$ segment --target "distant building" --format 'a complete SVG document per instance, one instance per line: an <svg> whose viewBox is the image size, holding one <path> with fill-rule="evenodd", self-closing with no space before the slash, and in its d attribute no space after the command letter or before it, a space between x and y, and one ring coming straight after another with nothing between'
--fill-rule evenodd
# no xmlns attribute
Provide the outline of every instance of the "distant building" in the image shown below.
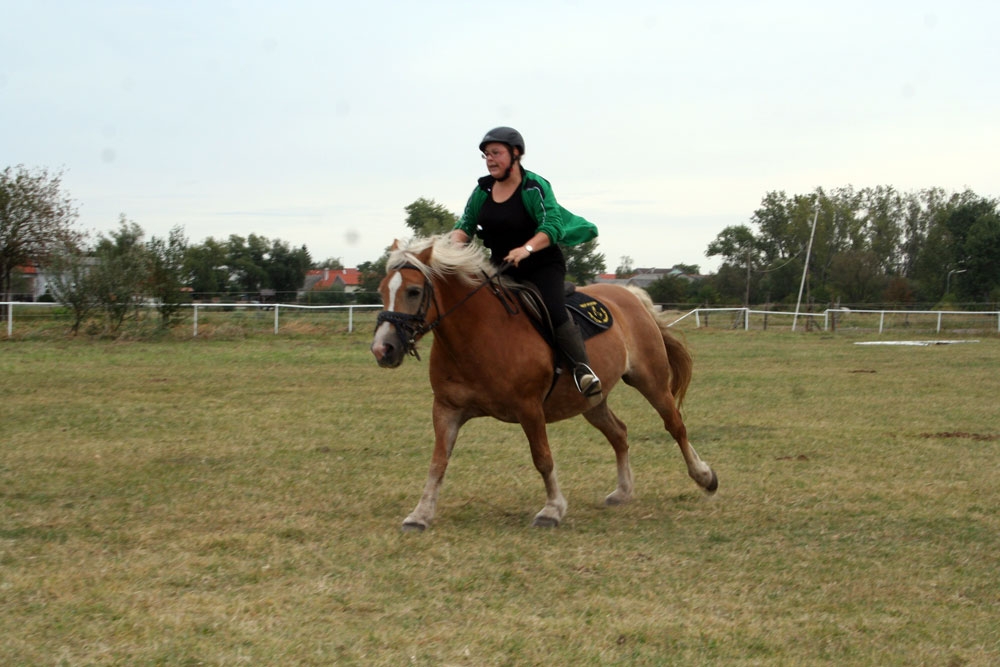
<svg viewBox="0 0 1000 667"><path fill-rule="evenodd" d="M325 269L309 270L306 275L303 291L321 291L333 288L340 285L347 294L361 290L360 271L354 267L346 269Z"/></svg>
<svg viewBox="0 0 1000 667"><path fill-rule="evenodd" d="M12 296L15 300L36 301L44 295L48 289L49 278L43 270L36 265L28 265L15 268L14 275L15 283L12 290Z"/></svg>
<svg viewBox="0 0 1000 667"><path fill-rule="evenodd" d="M627 286L633 286L646 289L653 283L662 278L670 276L678 276L687 280L692 280L697 278L694 276L689 276L683 273L678 269L641 268L634 270L629 277L623 278L619 278L613 273L599 274L594 282L616 284Z"/></svg>

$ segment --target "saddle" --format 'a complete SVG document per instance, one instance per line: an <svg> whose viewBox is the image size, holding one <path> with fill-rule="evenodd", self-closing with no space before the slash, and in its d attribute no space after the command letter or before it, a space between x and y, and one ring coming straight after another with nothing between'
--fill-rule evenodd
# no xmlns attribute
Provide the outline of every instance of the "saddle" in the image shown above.
<svg viewBox="0 0 1000 667"><path fill-rule="evenodd" d="M564 285L567 311L578 326L584 341L610 328L613 323L612 315L605 305L598 300L577 290L575 284L566 281ZM550 345L554 345L554 330L549 313L536 286L528 281L518 282L504 276L501 280L502 287L513 293L534 326Z"/></svg>

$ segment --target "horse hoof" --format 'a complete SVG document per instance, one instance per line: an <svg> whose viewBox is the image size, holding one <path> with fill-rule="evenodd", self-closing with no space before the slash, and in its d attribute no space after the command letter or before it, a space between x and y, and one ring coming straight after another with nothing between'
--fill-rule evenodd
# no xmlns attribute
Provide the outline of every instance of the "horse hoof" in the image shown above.
<svg viewBox="0 0 1000 667"><path fill-rule="evenodd" d="M532 523L533 527L544 528L555 528L559 526L559 520L552 517L542 516L536 516Z"/></svg>
<svg viewBox="0 0 1000 667"><path fill-rule="evenodd" d="M609 495L605 498L605 505L610 507L611 506L618 506L626 504L631 501L630 499L616 492Z"/></svg>
<svg viewBox="0 0 1000 667"><path fill-rule="evenodd" d="M712 477L709 483L704 488L705 491L710 494L714 494L717 490L718 486L718 479L716 473L712 470Z"/></svg>
<svg viewBox="0 0 1000 667"><path fill-rule="evenodd" d="M425 531L427 525L414 521L404 521L401 527L402 532L406 533L419 532L421 533Z"/></svg>

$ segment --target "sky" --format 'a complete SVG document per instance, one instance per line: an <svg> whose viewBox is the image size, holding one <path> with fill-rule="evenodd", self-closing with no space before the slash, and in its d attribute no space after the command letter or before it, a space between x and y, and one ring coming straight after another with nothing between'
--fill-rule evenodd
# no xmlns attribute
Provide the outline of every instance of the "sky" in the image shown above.
<svg viewBox="0 0 1000 667"><path fill-rule="evenodd" d="M78 204L80 229L106 236L123 216L159 238L180 226L191 243L254 234L308 248L315 262L337 257L347 268L378 259L394 239L408 237L405 207L423 196L459 215L484 167L477 145L492 126L514 126L526 137L525 167L550 180L559 203L599 226L598 248L611 272L628 256L635 268L696 264L709 273L722 259L705 257L706 246L727 226L749 224L766 193L808 194L819 188L892 186L904 193L933 187L997 197L1000 149L1000 3L990 0L825 2L509 0L502 3L459 2L167 0L0 0L0 168L19 165L62 173L62 190Z"/></svg>

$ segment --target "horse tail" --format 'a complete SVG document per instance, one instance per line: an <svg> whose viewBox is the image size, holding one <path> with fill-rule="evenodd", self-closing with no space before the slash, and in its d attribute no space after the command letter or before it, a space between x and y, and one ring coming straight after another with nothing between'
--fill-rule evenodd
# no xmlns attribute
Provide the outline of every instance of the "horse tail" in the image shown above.
<svg viewBox="0 0 1000 667"><path fill-rule="evenodd" d="M671 380L671 392L674 396L677 407L681 406L692 377L693 360L689 351L683 341L674 336L670 330L669 325L660 318L648 293L639 288L629 286L630 290L638 297L658 327L667 353Z"/></svg>
<svg viewBox="0 0 1000 667"><path fill-rule="evenodd" d="M667 323L660 319L656 318L665 346L671 371L671 391L675 398L677 406L681 406L692 377L693 360L689 351L683 341L674 336L670 331Z"/></svg>

